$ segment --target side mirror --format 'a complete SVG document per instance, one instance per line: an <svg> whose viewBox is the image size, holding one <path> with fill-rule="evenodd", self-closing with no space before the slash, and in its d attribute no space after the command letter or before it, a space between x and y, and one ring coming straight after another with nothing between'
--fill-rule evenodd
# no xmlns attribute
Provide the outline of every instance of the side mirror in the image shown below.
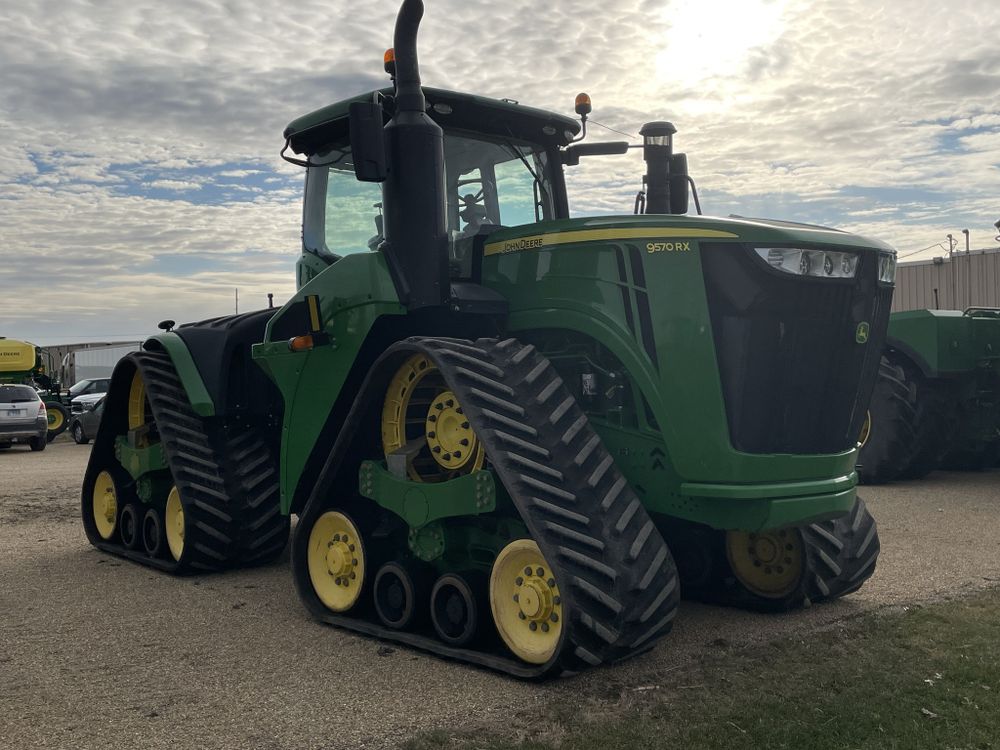
<svg viewBox="0 0 1000 750"><path fill-rule="evenodd" d="M352 155L356 177L359 181L370 182L382 182L386 180L387 172L382 103L370 101L351 103L349 107L349 124Z"/></svg>
<svg viewBox="0 0 1000 750"><path fill-rule="evenodd" d="M688 210L688 171L686 155L682 153L671 155L669 163L669 178L670 214L686 214Z"/></svg>

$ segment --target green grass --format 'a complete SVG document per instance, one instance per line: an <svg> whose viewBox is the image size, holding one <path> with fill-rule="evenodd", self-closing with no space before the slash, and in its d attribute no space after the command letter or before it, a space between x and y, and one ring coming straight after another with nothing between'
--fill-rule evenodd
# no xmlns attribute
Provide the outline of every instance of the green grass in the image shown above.
<svg viewBox="0 0 1000 750"><path fill-rule="evenodd" d="M544 735L516 737L489 730L439 731L418 736L405 745L406 750L454 749L507 750L678 748L748 748L824 750L828 748L901 749L1000 748L1000 588L965 599L861 619L839 629L749 650L724 652L666 675L673 683L642 691L626 689L610 698L577 696L575 701L549 706L549 725ZM519 727L542 724L532 710L532 720L514 720Z"/></svg>

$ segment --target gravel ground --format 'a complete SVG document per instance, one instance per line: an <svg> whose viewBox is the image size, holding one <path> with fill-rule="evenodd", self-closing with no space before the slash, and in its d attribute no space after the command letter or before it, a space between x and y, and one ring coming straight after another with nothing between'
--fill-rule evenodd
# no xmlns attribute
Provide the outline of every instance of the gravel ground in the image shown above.
<svg viewBox="0 0 1000 750"><path fill-rule="evenodd" d="M635 688L664 684L692 659L721 648L745 646L840 623L864 613L962 594L1000 581L1000 470L978 474L936 473L924 481L866 489L864 494L879 523L883 549L876 576L858 593L839 601L780 617L684 603L674 633L649 654L625 665L543 685L526 684L314 624L296 598L286 560L266 568L200 578L173 579L98 552L88 545L78 519L78 491L89 450L61 437L40 454L18 447L0 453L0 742L4 748L239 748L391 748L417 731L438 728L532 725L551 699L619 699Z"/></svg>

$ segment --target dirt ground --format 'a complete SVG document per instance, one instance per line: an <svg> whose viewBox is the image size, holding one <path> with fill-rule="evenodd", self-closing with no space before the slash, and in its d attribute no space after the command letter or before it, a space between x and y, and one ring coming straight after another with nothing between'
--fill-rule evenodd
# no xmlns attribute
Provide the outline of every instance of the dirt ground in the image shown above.
<svg viewBox="0 0 1000 750"><path fill-rule="evenodd" d="M286 748L393 748L416 731L438 728L531 725L553 698L575 696L611 698L674 680L686 662L724 646L743 646L832 626L867 612L963 594L1000 581L1000 470L971 475L939 472L922 481L867 489L863 493L879 523L883 551L874 578L859 592L840 601L777 617L684 603L673 634L648 655L621 666L543 685L527 684L343 632L313 622L295 596L286 559L270 567L200 578L170 578L96 551L87 542L79 520L79 487L89 450L61 437L40 454L18 447L0 453L0 740L3 748L202 748L276 750Z"/></svg>

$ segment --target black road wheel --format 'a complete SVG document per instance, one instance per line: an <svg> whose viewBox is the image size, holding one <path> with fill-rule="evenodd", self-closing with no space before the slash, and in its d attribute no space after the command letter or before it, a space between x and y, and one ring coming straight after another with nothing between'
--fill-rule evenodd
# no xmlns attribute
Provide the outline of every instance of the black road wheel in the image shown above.
<svg viewBox="0 0 1000 750"><path fill-rule="evenodd" d="M373 595L376 613L383 624L390 628L398 630L410 629L421 620L426 601L426 576L422 575L423 571L414 571L398 562L388 562L380 567L375 577L373 588Z"/></svg>
<svg viewBox="0 0 1000 750"><path fill-rule="evenodd" d="M154 558L159 557L164 548L164 543L165 539L163 522L159 511L155 508L148 508L143 517L141 534L143 547L148 555Z"/></svg>
<svg viewBox="0 0 1000 750"><path fill-rule="evenodd" d="M78 444L85 445L89 443L89 439L84 432L83 428L79 421L74 421L70 429L73 440Z"/></svg>
<svg viewBox="0 0 1000 750"><path fill-rule="evenodd" d="M878 375L869 410L870 420L864 442L860 447L857 466L860 481L867 484L877 484L895 480L912 462L917 450L917 385L904 367L883 355L880 362Z"/></svg>
<svg viewBox="0 0 1000 750"><path fill-rule="evenodd" d="M45 450L48 441L46 437L39 437L30 439L29 444L31 451L41 451Z"/></svg>
<svg viewBox="0 0 1000 750"><path fill-rule="evenodd" d="M432 588L430 599L430 612L432 624L439 638L446 643L455 646L464 646L473 642L476 638L484 612L488 612L488 608L483 606L481 593L486 590L486 583L477 576L468 581L468 576L450 573L440 576Z"/></svg>
<svg viewBox="0 0 1000 750"><path fill-rule="evenodd" d="M122 544L126 549L133 550L138 548L142 542L141 535L141 523L137 507L132 503L128 503L122 509L118 521L118 525L119 533Z"/></svg>

